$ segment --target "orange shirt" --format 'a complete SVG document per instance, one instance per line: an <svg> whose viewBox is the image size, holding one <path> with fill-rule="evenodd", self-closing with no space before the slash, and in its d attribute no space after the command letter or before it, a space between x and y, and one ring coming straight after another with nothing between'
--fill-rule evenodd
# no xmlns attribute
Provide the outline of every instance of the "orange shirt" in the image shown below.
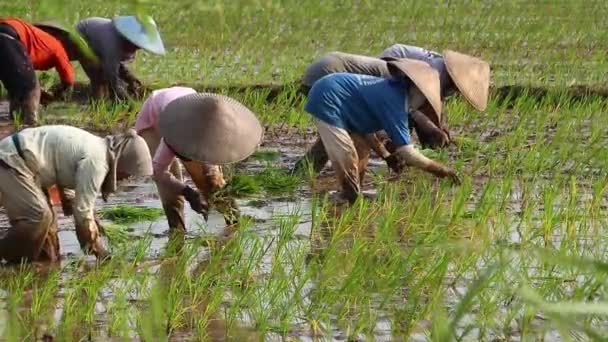
<svg viewBox="0 0 608 342"><path fill-rule="evenodd" d="M31 59L33 65L36 70L47 70L54 67L57 71L63 83L69 85L74 85L74 72L66 52L60 41L51 35L24 21L17 18L2 18L0 23L4 23L12 27L18 34L22 43Z"/></svg>

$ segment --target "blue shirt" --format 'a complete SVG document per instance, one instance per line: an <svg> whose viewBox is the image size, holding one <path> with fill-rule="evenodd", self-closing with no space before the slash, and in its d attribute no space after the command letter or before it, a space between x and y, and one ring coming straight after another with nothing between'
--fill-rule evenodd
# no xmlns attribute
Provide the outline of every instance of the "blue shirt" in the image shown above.
<svg viewBox="0 0 608 342"><path fill-rule="evenodd" d="M343 73L337 73L328 75L315 82L308 95L305 110L321 121L354 133L367 134L385 130L391 139L398 146L410 144L410 134L408 124L409 113L405 111L408 107L408 83L404 81L399 81L372 76Z"/></svg>

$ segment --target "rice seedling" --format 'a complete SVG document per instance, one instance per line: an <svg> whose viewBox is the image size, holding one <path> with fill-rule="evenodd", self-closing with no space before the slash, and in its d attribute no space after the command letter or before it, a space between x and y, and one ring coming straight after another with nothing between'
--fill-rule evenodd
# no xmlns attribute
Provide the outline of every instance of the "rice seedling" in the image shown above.
<svg viewBox="0 0 608 342"><path fill-rule="evenodd" d="M434 1L398 6L383 0L378 2L210 1L142 2L137 6L112 0L98 3L64 0L61 7L71 9L69 14L50 3L0 2L0 11L32 21L53 18L72 24L82 17L144 11L155 16L169 51L163 58L140 52L132 68L145 83L155 88L180 83L202 90L212 88L236 98L257 113L266 129L265 147L234 170L224 192L239 199L243 211L261 216L224 230L209 225L189 226L188 239L172 247L162 227L151 225L133 233L124 226L141 221L162 221L160 209L120 205L100 210L112 245L113 259L104 264L94 264L85 256L65 254L63 264L48 272L44 266L0 267L0 339L10 341L41 339L44 334L60 340L172 340L304 338L366 340L606 340L606 209L608 205L606 102L602 93L606 64L605 4L594 0L582 7L577 3L466 2L460 3ZM470 109L460 97L446 102L447 121L457 143L444 150L422 152L454 166L462 176L462 186L456 187L411 169L395 181L384 179L385 166L375 167L368 183L378 188L376 201L361 199L349 209L327 200L325 190L312 194L305 182L284 172L281 163L303 153L314 131L297 86L305 67L317 56L334 49L374 56L397 41L439 50L449 48L478 55L492 63L493 87L487 110L482 113ZM142 100L118 105L107 102L46 105L41 111L42 123L66 123L102 132L131 127ZM44 88L58 82L54 71L42 77ZM299 205L300 210L282 209L285 201ZM313 187L327 180L323 177L310 179ZM269 84L282 86L277 93L273 87L254 87ZM372 12L374 25L360 26L369 20ZM80 68L76 78L86 80Z"/></svg>
<svg viewBox="0 0 608 342"><path fill-rule="evenodd" d="M161 209L155 208L137 206L127 205L115 205L115 206L103 208L98 211L99 214L102 218L110 220L118 224L128 224L143 221L154 221L164 214Z"/></svg>

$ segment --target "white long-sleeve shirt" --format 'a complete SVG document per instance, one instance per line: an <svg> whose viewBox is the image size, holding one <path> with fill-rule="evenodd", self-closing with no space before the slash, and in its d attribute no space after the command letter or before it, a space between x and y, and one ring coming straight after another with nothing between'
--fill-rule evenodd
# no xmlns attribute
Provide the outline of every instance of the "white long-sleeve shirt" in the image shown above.
<svg viewBox="0 0 608 342"><path fill-rule="evenodd" d="M30 170L34 175L38 176L42 187L48 188L54 185L64 189L73 189L75 193L73 204L73 214L77 225L84 225L88 220L94 220L94 204L103 183L110 169L108 161L108 147L105 139L99 137L75 127L58 125L29 128L19 132L19 139L25 160L20 157L10 136L0 141L0 158L18 172Z"/></svg>

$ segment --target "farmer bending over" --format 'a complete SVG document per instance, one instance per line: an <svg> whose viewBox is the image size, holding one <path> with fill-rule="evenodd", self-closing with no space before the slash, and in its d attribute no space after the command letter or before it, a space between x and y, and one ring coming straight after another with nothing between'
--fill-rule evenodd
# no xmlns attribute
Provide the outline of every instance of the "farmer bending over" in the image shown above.
<svg viewBox="0 0 608 342"><path fill-rule="evenodd" d="M10 101L10 114L13 119L15 110L21 112L25 124L30 125L36 124L41 94L39 83L34 70L47 70L53 68L57 70L61 80L61 85L53 95L60 98L69 93L74 83L74 73L66 52L61 42L49 34L18 18L5 18L0 20L0 54L2 61L0 68L0 79L8 93Z"/></svg>
<svg viewBox="0 0 608 342"><path fill-rule="evenodd" d="M72 126L45 126L23 130L0 141L0 197L10 221L11 226L7 233L0 237L0 258L9 262L32 261L57 261L60 256L55 214L50 204L47 189L56 184L61 196L64 215L74 217L77 237L84 252L95 254L99 260L109 256L100 238L99 227L94 217L95 200L100 192L105 201L110 193L116 192L117 180L131 176L148 176L152 174L149 152L144 140L133 131L123 134L109 136L102 138ZM73 190L75 196L71 199L66 194L66 190Z"/></svg>
<svg viewBox="0 0 608 342"><path fill-rule="evenodd" d="M418 167L439 177L449 177L458 184L459 180L454 171L424 156L410 144L410 134L408 124L410 114L417 109L427 100L436 112L440 113L441 105L437 72L424 63L413 60L404 59L386 64L393 78L387 79L371 76L342 73L325 76L314 84L309 94L305 110L314 116L318 131L342 186L343 196L352 203L357 199L368 162L370 146L366 137L371 133L384 129L397 147L394 153L380 155L392 169L399 170L402 164Z"/></svg>
<svg viewBox="0 0 608 342"><path fill-rule="evenodd" d="M439 73L441 98L443 102L453 94L460 92L474 108L483 111L487 106L490 72L489 64L479 59L449 50L445 50L445 57L431 51L416 47L397 44L386 50L380 57L388 62L402 58L407 58L419 60L425 62ZM436 113L427 101L416 111L412 113L410 125L414 128L421 144L433 148L443 147L450 143L451 139L445 123L446 113ZM306 160L311 161L313 172L319 173L327 162L328 157L322 142L319 138L304 157L297 162L294 170L299 171L306 167ZM386 132L378 132L373 139L377 145L382 142L388 152L392 152L395 148L386 135ZM349 64L354 63L355 59L351 58ZM378 147L373 150L385 149L384 147ZM385 76L373 74L377 76Z"/></svg>
<svg viewBox="0 0 608 342"><path fill-rule="evenodd" d="M229 97L206 93L198 94L192 88L174 87L154 91L146 101L137 117L136 130L146 141L152 156L153 174L171 231L186 232L183 208L185 198L193 210L207 217L210 196L224 185L224 181L221 169L218 165L240 161L250 155L261 141L262 129L254 114L247 108ZM223 214L227 224L235 224L238 219L238 209L234 203L230 203L228 207L220 207L220 203L214 203ZM180 159L197 187L198 191L183 183L180 164L176 157Z"/></svg>
<svg viewBox="0 0 608 342"><path fill-rule="evenodd" d="M158 55L165 55L165 49L155 23L149 16L141 18L145 23L140 22L135 16L118 16L113 19L94 17L82 20L77 24L77 29L97 57L97 62L89 58L84 58L80 61L91 83L91 90L94 97L99 98L110 96L114 99L122 100L131 95L138 95L142 84L126 66L135 58L136 50L143 49Z"/></svg>

